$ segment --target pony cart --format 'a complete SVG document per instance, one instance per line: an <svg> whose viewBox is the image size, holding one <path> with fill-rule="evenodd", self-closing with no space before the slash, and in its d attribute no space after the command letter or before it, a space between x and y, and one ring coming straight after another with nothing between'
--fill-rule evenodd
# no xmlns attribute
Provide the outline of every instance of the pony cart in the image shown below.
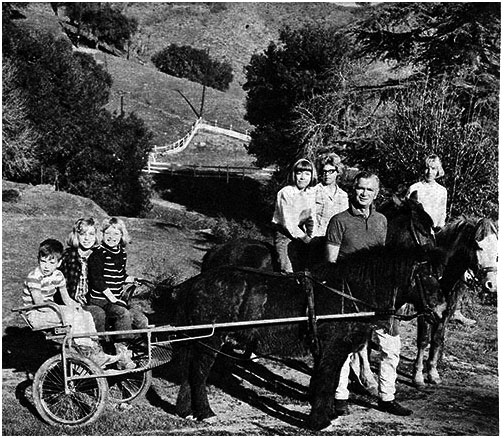
<svg viewBox="0 0 504 438"><path fill-rule="evenodd" d="M282 325L307 323L312 330L316 330L316 322L344 320L365 320L376 317L387 318L394 312L392 310L314 315L312 302L304 316L243 321L220 322L182 326L164 325L126 331L114 331L74 334L70 333L70 325L65 323L57 305L53 303L42 304L11 309L20 314L29 326L35 331L26 318L26 312L47 306L60 315L60 325L40 328L47 340L54 341L61 345L61 352L46 360L35 373L32 384L33 402L42 419L51 425L82 426L95 421L103 411L108 401L115 404L132 402L146 394L152 381L152 369L168 362L172 359L172 346L176 343L202 340L213 336L219 331L232 331ZM136 335L146 341L142 350L133 352L133 361L137 364L134 370L121 370L113 368L102 369L92 360L79 352L79 348L75 344L74 339L93 336L101 338L120 334ZM294 275L305 289L309 304L313 296L311 281L302 281L309 279L309 273L302 272ZM260 273L259 270L240 268L238 269ZM262 272L263 275L280 275Z"/></svg>

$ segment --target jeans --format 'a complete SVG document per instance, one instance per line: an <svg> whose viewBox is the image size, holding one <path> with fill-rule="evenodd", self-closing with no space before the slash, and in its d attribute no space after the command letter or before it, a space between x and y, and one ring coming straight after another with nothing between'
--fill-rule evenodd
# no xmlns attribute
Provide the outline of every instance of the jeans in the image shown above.
<svg viewBox="0 0 504 438"><path fill-rule="evenodd" d="M105 310L99 306L95 305L83 305L83 309L88 312L92 315L95 327L97 332L102 332L106 331L106 317Z"/></svg>
<svg viewBox="0 0 504 438"><path fill-rule="evenodd" d="M282 272L290 273L297 272L304 270L307 264L308 258L308 249L306 244L297 240L291 238L276 230L274 237L274 244L279 260L280 268Z"/></svg>

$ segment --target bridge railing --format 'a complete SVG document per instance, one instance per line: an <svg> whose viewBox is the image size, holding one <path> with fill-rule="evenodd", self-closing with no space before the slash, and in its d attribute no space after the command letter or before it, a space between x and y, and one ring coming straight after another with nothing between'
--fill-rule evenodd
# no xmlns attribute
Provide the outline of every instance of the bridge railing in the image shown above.
<svg viewBox="0 0 504 438"><path fill-rule="evenodd" d="M192 165L182 166L173 165L169 163L155 163L149 162L147 167L144 171L151 173L160 173L174 175L184 175L194 177L207 177L226 178L227 181L232 178L244 178L249 176L266 179L271 177L276 170L273 168L265 168L261 169L256 167L246 166L228 166L230 165L218 166Z"/></svg>

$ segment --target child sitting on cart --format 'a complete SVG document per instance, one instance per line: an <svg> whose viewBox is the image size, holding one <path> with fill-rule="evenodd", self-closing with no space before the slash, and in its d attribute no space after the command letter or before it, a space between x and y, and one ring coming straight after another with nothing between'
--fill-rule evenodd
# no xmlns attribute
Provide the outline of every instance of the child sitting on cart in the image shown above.
<svg viewBox="0 0 504 438"><path fill-rule="evenodd" d="M88 262L88 273L90 297L90 304L101 307L105 312L107 319L112 324L112 330L124 332L114 336L115 351L121 358L117 365L119 369L132 369L136 367L132 359L132 353L130 346L132 341L138 340L137 336L124 331L131 331L133 327L145 329L148 325L148 319L143 313L136 309L130 309L127 303L122 298L127 284L135 282L135 278L127 274L126 270L127 256L125 248L130 239L124 221L119 218L112 217L104 220L102 225L103 239L101 245L93 251Z"/></svg>
<svg viewBox="0 0 504 438"><path fill-rule="evenodd" d="M54 297L58 291L64 305L57 305L61 316L52 307L40 307L26 312L26 318L33 329L42 329L62 325L71 325L70 333L75 335L81 333L96 333L94 322L91 314L83 310L80 304L70 298L66 286L66 282L62 273L58 268L60 264L64 246L57 239L47 239L40 244L38 254L38 266L29 273L24 283L23 296L23 302L25 306L36 305L42 305L46 303L55 303ZM79 352L97 363L101 368L118 361L119 357L105 354L97 340L90 337L78 337L72 339Z"/></svg>

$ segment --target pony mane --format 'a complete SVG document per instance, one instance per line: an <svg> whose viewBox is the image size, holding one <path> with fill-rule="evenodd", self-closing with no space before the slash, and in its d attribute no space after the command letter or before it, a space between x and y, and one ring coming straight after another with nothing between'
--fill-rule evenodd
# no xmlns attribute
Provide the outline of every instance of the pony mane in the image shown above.
<svg viewBox="0 0 504 438"><path fill-rule="evenodd" d="M469 247L476 241L481 241L487 236L493 234L498 234L497 226L491 219L487 218L459 217L445 226L436 234L436 238L441 245L445 245L458 239L464 242Z"/></svg>

